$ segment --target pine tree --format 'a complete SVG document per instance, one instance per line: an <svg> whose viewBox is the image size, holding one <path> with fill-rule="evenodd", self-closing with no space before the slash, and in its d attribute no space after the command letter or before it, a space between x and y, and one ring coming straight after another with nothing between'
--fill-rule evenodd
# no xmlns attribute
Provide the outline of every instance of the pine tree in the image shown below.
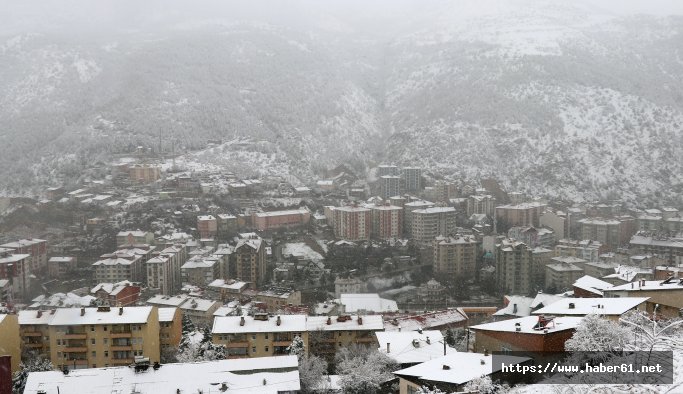
<svg viewBox="0 0 683 394"><path fill-rule="evenodd" d="M29 373L34 372L50 371L54 369L54 367L50 360L38 357L28 360L30 361L20 363L20 370L15 373L13 377L13 393L18 394L23 394Z"/></svg>
<svg viewBox="0 0 683 394"><path fill-rule="evenodd" d="M303 359L302 358L305 354L305 346L303 341L301 337L299 336L295 336L287 350L290 355L296 355L299 360Z"/></svg>

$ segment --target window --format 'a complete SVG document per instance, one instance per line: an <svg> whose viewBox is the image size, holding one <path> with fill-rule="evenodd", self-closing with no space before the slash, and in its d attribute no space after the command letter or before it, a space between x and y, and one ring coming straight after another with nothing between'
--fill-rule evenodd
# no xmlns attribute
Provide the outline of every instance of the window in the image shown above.
<svg viewBox="0 0 683 394"><path fill-rule="evenodd" d="M92 351L91 354L91 355L94 359L96 356L96 351Z"/></svg>
<svg viewBox="0 0 683 394"><path fill-rule="evenodd" d="M256 335L254 334L252 334L252 340L255 340L256 339Z"/></svg>
<svg viewBox="0 0 683 394"><path fill-rule="evenodd" d="M104 325L106 326L103 326L103 330L106 331L108 330L108 326Z"/></svg>
<svg viewBox="0 0 683 394"><path fill-rule="evenodd" d="M252 353L255 353L256 351L256 347L252 347Z"/></svg>
<svg viewBox="0 0 683 394"><path fill-rule="evenodd" d="M96 344L96 339L94 338L91 339L91 344L94 345Z"/></svg>
<svg viewBox="0 0 683 394"><path fill-rule="evenodd" d="M90 326L91 332L94 332L95 330L95 326L93 325Z"/></svg>
<svg viewBox="0 0 683 394"><path fill-rule="evenodd" d="M269 339L268 333L265 334L265 339Z"/></svg>
<svg viewBox="0 0 683 394"><path fill-rule="evenodd" d="M103 341L104 345L108 345L108 338L104 338Z"/></svg>
<svg viewBox="0 0 683 394"><path fill-rule="evenodd" d="M109 357L109 352L108 351L104 351L104 357Z"/></svg>
<svg viewBox="0 0 683 394"><path fill-rule="evenodd" d="M265 346L265 352L268 352L269 351L269 347L267 346Z"/></svg>

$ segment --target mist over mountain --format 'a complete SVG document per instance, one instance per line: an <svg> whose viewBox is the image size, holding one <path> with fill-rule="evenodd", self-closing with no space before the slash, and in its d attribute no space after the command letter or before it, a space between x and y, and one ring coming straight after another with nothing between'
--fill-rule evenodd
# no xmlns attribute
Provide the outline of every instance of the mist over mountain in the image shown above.
<svg viewBox="0 0 683 394"><path fill-rule="evenodd" d="M383 161L422 166L426 171L455 179L499 178L506 187L545 196L589 199L618 197L631 201L683 204L683 18L674 3L662 2L650 12L629 1L618 13L605 2L601 8L582 2L561 3L540 1L424 2L406 1L374 4L295 1L277 5L228 6L207 1L206 7L165 10L162 2L150 2L134 15L124 12L133 2L112 3L103 12L74 1L53 1L39 11L28 5L5 4L10 11L0 18L0 134L0 187L7 194L37 194L42 186L74 182L85 176L102 176L96 165L135 145L162 146L163 150L202 150L209 139L257 141L250 152L234 152L231 144L195 155L207 161L229 157L222 165L254 174L289 172L304 180L317 178L321 170L345 162L362 172ZM30 24L37 11L44 15L44 24ZM76 21L88 21L69 30Z"/></svg>

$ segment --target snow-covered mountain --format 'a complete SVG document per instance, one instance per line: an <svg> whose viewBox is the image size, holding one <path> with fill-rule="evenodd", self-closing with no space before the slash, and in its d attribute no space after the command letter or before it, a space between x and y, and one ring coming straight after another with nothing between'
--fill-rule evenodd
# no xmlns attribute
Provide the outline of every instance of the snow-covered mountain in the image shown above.
<svg viewBox="0 0 683 394"><path fill-rule="evenodd" d="M297 7L259 19L250 14L239 18L174 16L171 23L153 23L154 28L142 29L131 27L91 35L63 34L21 27L22 33L6 31L0 39L0 137L0 184L8 193L31 192L43 183L75 181L89 167L134 143L155 146L161 133L163 150L175 145L200 150L211 137L235 142L249 138L250 144L230 144L186 156L185 161L213 162L254 174L291 172L302 179L312 178L322 169L344 161L363 171L382 161L420 166L453 179L495 177L508 187L543 195L581 199L620 197L630 201L683 203L683 17L619 13L581 1L567 3L537 0L395 2L392 8L332 5L300 0Z"/></svg>

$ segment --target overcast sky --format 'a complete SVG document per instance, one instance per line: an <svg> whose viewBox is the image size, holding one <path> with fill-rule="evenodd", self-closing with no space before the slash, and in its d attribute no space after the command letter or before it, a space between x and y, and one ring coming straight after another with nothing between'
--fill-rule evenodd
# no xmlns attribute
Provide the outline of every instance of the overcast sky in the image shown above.
<svg viewBox="0 0 683 394"><path fill-rule="evenodd" d="M535 8L547 8L548 4L560 6L580 6L585 12L617 15L650 14L659 16L674 15L683 15L683 0L572 0L566 3L555 0L254 0L246 1L224 0L42 0L0 0L0 34L70 30L101 30L126 31L144 29L175 28L208 21L216 22L222 20L229 22L245 20L296 26L325 23L352 26L356 29L361 28L386 29L411 23L416 19L444 16L444 9L447 16L464 17L505 13L515 8L529 11Z"/></svg>

